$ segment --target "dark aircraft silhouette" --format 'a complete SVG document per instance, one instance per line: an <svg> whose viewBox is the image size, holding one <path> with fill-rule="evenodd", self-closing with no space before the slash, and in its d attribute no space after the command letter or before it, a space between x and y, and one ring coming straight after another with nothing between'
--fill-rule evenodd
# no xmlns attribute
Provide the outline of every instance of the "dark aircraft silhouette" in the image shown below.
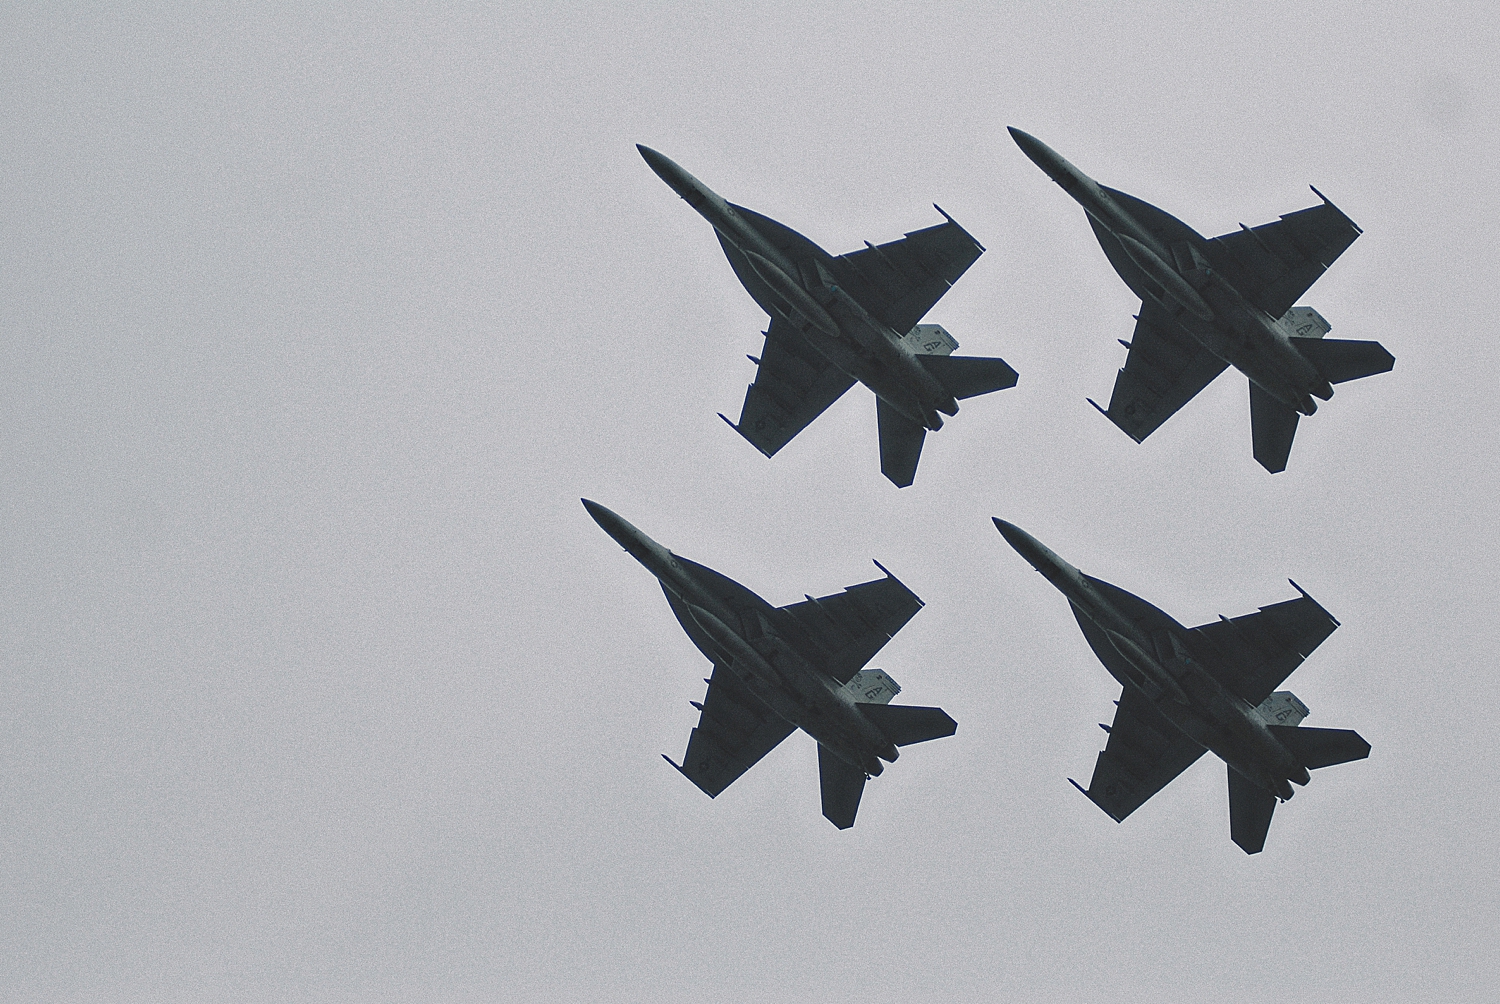
<svg viewBox="0 0 1500 1004"><path fill-rule="evenodd" d="M917 323L985 250L944 212L947 223L907 234L904 239L839 256L830 255L801 234L751 210L728 203L670 159L648 147L637 146L649 166L714 227L734 271L754 300L772 317L760 357L748 357L759 366L755 382L749 387L738 424L724 420L769 458L859 381L876 394L882 471L898 488L912 484L926 432L942 428L941 414L955 415L959 400L1015 386L1018 374L1001 359L949 355L958 344L940 326Z"/></svg>
<svg viewBox="0 0 1500 1004"><path fill-rule="evenodd" d="M1094 232L1114 268L1143 303L1123 368L1119 372L1108 409L1098 409L1132 438L1140 443L1231 364L1249 378L1253 455L1270 473L1284 471L1300 415L1313 415L1317 399L1328 400L1334 392L1331 385L1391 370L1395 359L1378 342L1323 339L1331 327L1313 308L1293 304L1362 231L1330 202L1281 217L1280 221L1209 240L1154 205L1098 184L1036 138L1012 127L1010 133L1024 152L1085 209Z"/></svg>
<svg viewBox="0 0 1500 1004"><path fill-rule="evenodd" d="M733 580L667 550L609 509L585 499L582 503L597 523L659 579L670 607L693 642L715 665L704 702L692 702L701 715L680 765L663 757L708 795L714 798L799 727L817 741L823 814L839 829L852 827L867 777L881 775L884 761L896 761L897 747L953 735L957 724L939 708L887 704L899 689L882 671L861 669L922 606L920 599L887 572L884 578L849 587L841 593L777 608Z"/></svg>
<svg viewBox="0 0 1500 1004"><path fill-rule="evenodd" d="M1081 573L1020 528L998 519L993 520L1006 541L1068 598L1078 624L1099 659L1123 687L1113 725L1101 727L1110 735L1087 790L1072 782L1112 818L1120 822L1210 749L1227 764L1231 839L1249 855L1262 851L1276 802L1293 797L1292 783L1307 785L1310 770L1368 757L1371 747L1354 731L1296 727L1308 710L1290 691L1273 692L1339 624L1299 586L1300 598L1261 608L1257 613L1187 629L1149 603L1114 585Z"/></svg>

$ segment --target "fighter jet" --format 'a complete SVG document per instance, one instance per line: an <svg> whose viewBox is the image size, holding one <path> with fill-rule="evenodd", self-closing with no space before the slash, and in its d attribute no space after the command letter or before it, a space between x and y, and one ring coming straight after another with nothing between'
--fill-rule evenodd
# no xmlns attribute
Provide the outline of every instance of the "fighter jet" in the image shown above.
<svg viewBox="0 0 1500 1004"><path fill-rule="evenodd" d="M672 160L640 144L638 150L654 172L713 225L730 264L749 294L771 317L761 355L747 357L759 368L746 396L738 424L719 416L769 458L843 395L858 380L876 393L882 471L898 488L912 484L927 430L940 429L943 415L956 415L959 400L1013 387L1018 374L1001 359L951 356L958 343L940 326L917 323L985 249L938 207L946 223L909 233L901 240L839 256L830 255L804 236L758 213L726 202Z"/></svg>
<svg viewBox="0 0 1500 1004"><path fill-rule="evenodd" d="M1293 304L1362 231L1314 188L1324 204L1283 216L1276 222L1209 239L1153 205L1097 183L1035 137L1011 127L1010 134L1025 153L1086 210L1091 225L1111 264L1143 303L1137 321L1124 368L1119 371L1108 410L1093 404L1136 442L1141 442L1231 364L1249 378L1253 457L1272 474L1284 470L1300 416L1316 412L1315 398L1329 400L1335 384L1391 370L1395 358L1377 342L1323 339L1331 327L1314 308Z"/></svg>
<svg viewBox="0 0 1500 1004"><path fill-rule="evenodd" d="M600 526L659 579L671 609L692 641L715 665L704 701L690 703L701 712L681 764L662 757L713 799L799 727L817 741L823 815L841 830L853 825L866 779L883 773L882 760L895 762L899 747L955 734L956 722L940 708L889 705L899 686L881 671L861 669L924 604L877 562L885 577L849 587L841 593L777 608L730 578L667 550L609 509L584 498L583 505Z"/></svg>
<svg viewBox="0 0 1500 1004"><path fill-rule="evenodd" d="M1157 607L1118 587L1080 572L1020 528L996 518L994 523L1007 542L1067 597L1086 639L1107 670L1123 687L1113 724L1100 726L1110 736L1087 789L1068 779L1117 822L1123 820L1210 749L1227 764L1231 839L1249 855L1262 851L1277 799L1291 799L1292 784L1307 785L1310 770L1365 758L1372 747L1354 731L1297 727L1309 711L1290 691L1274 691L1339 623L1293 581L1301 597L1262 608L1256 613L1187 629Z"/></svg>

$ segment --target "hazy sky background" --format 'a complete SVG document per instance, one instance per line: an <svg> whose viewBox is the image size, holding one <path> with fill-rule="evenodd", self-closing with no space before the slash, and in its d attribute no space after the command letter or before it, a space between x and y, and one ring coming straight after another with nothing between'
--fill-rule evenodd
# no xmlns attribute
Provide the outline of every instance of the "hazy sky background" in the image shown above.
<svg viewBox="0 0 1500 1004"><path fill-rule="evenodd" d="M0 14L0 518L0 987L11 1000L1376 1001L1486 999L1500 986L1497 766L1497 223L1500 18L1492 3L916 4L364 7L310 16L305 5L143 13L139 4L7 7ZM1367 231L1306 297L1344 338L1380 339L1398 358L1393 373L1348 385L1300 429L1287 472L1269 477L1251 458L1246 381L1230 372L1138 447L1084 402L1107 399L1138 304L1109 266L1078 207L1015 148L1004 126L1030 130L1099 180L1158 204L1209 236L1315 204L1314 183ZM879 475L873 396L858 387L771 461L714 417L738 413L765 318L737 283L709 228L639 160L635 142L656 146L727 197L786 222L836 254L939 222L936 201L990 249L931 314L972 354L1004 356L1021 374L1018 388L972 402L927 444L915 487L898 491ZM1357 728L1375 747L1368 761L1324 770L1276 815L1264 854L1249 858L1229 841L1224 766L1210 756L1118 826L1066 783L1089 777L1117 692L1058 596L992 530L991 515L1014 520L1070 560L1195 624L1310 592L1344 624L1289 681L1320 727ZM709 667L676 625L654 580L588 520L578 496L601 500L660 541L783 604L873 577L878 558L928 603L878 658L914 703L943 705L961 724L955 738L913 748L866 790L857 826L841 834L820 817L814 743L799 733L712 802L659 758L682 754Z"/></svg>

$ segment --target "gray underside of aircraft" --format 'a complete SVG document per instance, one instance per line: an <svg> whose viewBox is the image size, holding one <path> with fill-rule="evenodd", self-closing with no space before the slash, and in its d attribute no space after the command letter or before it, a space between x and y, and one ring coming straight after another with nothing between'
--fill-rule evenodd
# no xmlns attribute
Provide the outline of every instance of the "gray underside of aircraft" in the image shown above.
<svg viewBox="0 0 1500 1004"><path fill-rule="evenodd" d="M1081 573L1019 528L996 518L996 526L1009 543L1068 598L1077 623L1100 662L1122 686L1113 723L1100 725L1110 735L1087 788L1072 782L1115 821L1122 821L1211 749L1225 761L1228 773L1232 840L1249 854L1262 850L1277 798L1291 798L1291 784L1307 784L1309 770L1367 757L1371 748L1355 731L1298 727L1309 711L1293 694L1275 690L1337 627L1339 622L1298 586L1298 598L1262 607L1255 613L1188 628L1148 602L1108 582Z"/></svg>
<svg viewBox="0 0 1500 1004"><path fill-rule="evenodd" d="M832 593L777 608L724 574L667 551L607 508L585 500L590 515L658 578L669 605L688 636L714 666L705 697L692 703L701 713L680 763L663 757L711 798L719 795L799 727L818 741L823 813L840 829L852 827L867 777L883 772L880 760L895 761L899 747L955 734L956 722L939 708L889 704L901 688L882 671L864 667L923 606L920 599L891 574Z"/></svg>

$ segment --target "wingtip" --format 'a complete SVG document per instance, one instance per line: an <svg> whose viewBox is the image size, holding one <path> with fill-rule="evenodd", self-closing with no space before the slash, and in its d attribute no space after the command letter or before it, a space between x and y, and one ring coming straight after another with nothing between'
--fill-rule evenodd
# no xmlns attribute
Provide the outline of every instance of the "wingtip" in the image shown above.
<svg viewBox="0 0 1500 1004"><path fill-rule="evenodd" d="M987 249L975 238L945 210L938 203L933 203L934 209L940 213L948 223L960 229L973 243L978 249L983 254Z"/></svg>
<svg viewBox="0 0 1500 1004"><path fill-rule="evenodd" d="M1109 418L1108 411L1091 398L1086 398L1087 402L1102 414Z"/></svg>
<svg viewBox="0 0 1500 1004"><path fill-rule="evenodd" d="M892 573L878 560L872 559L872 561L881 572L889 579L895 582L908 592L917 603L921 606L925 606L925 602L918 597L898 578Z"/></svg>
<svg viewBox="0 0 1500 1004"><path fill-rule="evenodd" d="M1301 597L1311 602L1328 617L1331 622L1337 627L1341 626L1341 622L1329 612L1314 598L1294 580L1288 578L1288 582L1297 590Z"/></svg>
<svg viewBox="0 0 1500 1004"><path fill-rule="evenodd" d="M732 429L744 439L757 449L762 455L768 458L772 457L775 451L768 452L759 444L744 432L742 428L722 413L717 413L720 418Z"/></svg>
<svg viewBox="0 0 1500 1004"><path fill-rule="evenodd" d="M1092 796L1090 796L1088 791L1075 780L1070 777L1067 779L1072 785L1092 801Z"/></svg>

